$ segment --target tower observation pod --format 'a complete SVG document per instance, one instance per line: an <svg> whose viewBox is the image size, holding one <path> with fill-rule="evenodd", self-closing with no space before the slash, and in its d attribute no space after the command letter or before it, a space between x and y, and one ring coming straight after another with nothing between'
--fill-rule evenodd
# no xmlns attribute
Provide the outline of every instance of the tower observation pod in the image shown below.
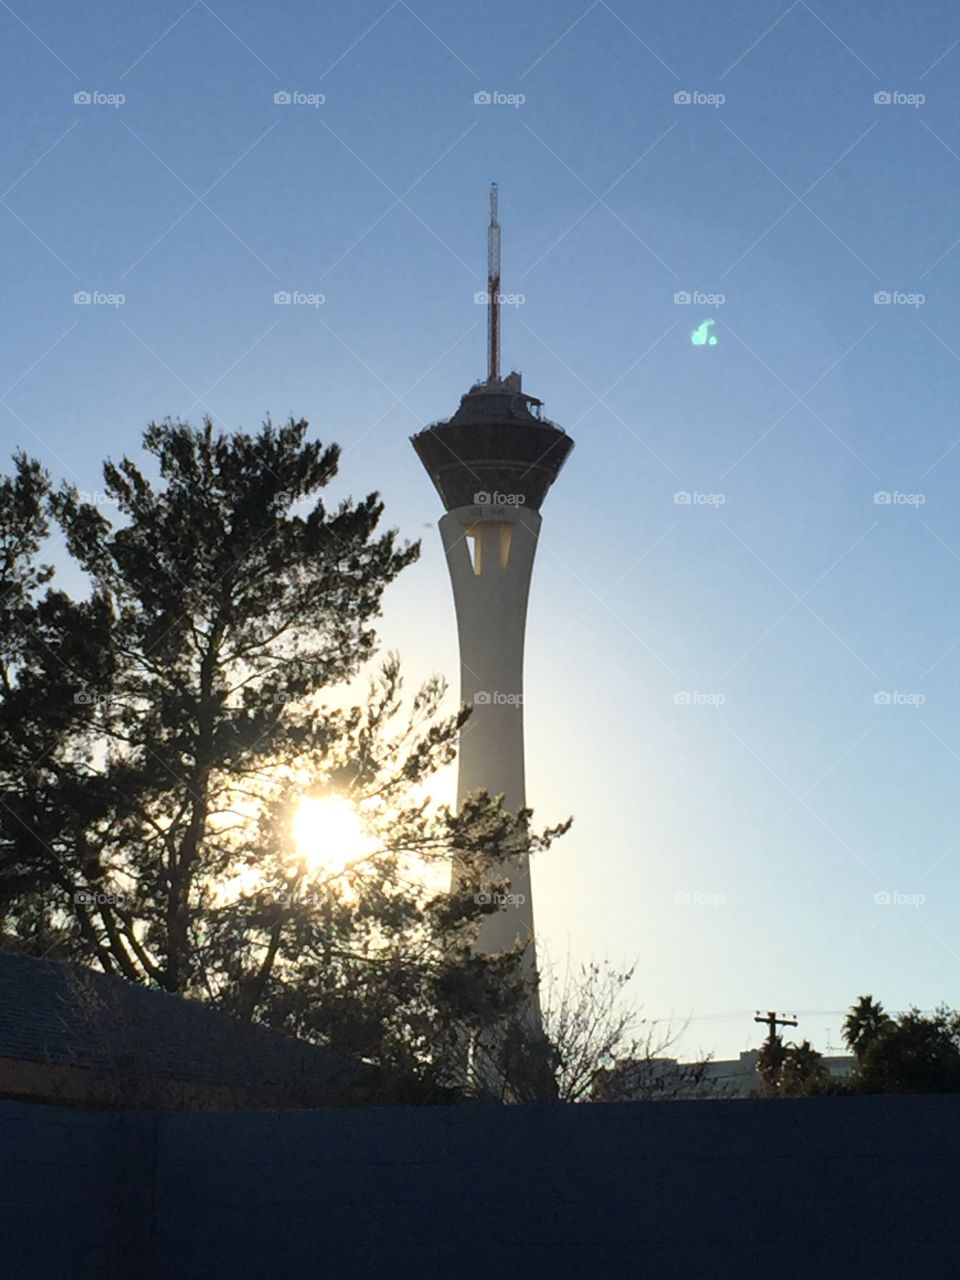
<svg viewBox="0 0 960 1280"><path fill-rule="evenodd" d="M451 418L428 425L411 440L446 509L439 526L453 590L459 640L461 700L473 709L461 732L457 807L476 789L503 796L505 808L515 813L525 806L523 672L524 638L529 589L541 522L541 505L575 443L561 428L541 415L541 401L523 392L519 372L500 377L500 231L495 183L491 190L488 260L487 379L472 386ZM489 955L526 942L525 961L531 973L535 971L534 927L529 862L525 854L498 868L510 884L511 896L501 910L486 916L476 949ZM531 1013L539 1028L539 1003L535 997ZM453 889L458 890L458 870L454 867Z"/></svg>

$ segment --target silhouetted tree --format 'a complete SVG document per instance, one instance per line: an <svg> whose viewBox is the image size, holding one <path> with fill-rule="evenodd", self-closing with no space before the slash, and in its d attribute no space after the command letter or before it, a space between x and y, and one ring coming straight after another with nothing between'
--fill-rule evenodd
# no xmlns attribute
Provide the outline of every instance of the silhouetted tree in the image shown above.
<svg viewBox="0 0 960 1280"><path fill-rule="evenodd" d="M830 1078L823 1068L820 1055L805 1041L800 1045L784 1045L778 1035L774 1042L766 1041L758 1057L758 1082L754 1096L798 1097L815 1094L960 1092L960 1013L942 1005L927 1017L916 1008L892 1018L871 995L862 995L850 1009L843 1026L843 1038L856 1056L856 1067L849 1078Z"/></svg>
<svg viewBox="0 0 960 1280"><path fill-rule="evenodd" d="M573 968L568 962L561 983L548 966L540 986L543 1035L516 1022L506 1037L476 1043L471 1061L472 1081L477 1091L508 1101L555 1101L571 1103L689 1095L702 1080L704 1063L678 1068L662 1058L685 1028L660 1030L644 1021L623 996L635 970L619 970L605 960Z"/></svg>
<svg viewBox="0 0 960 1280"><path fill-rule="evenodd" d="M890 1025L891 1021L880 1002L874 1002L870 995L862 995L851 1008L844 1021L842 1034L845 1042L860 1060L868 1048Z"/></svg>
<svg viewBox="0 0 960 1280"><path fill-rule="evenodd" d="M925 1017L916 1007L894 1019L884 1016L875 1033L865 1040L859 1039L858 1066L852 1082L855 1091L873 1093L960 1093L960 1013L941 1005L932 1015Z"/></svg>
<svg viewBox="0 0 960 1280"><path fill-rule="evenodd" d="M347 688L375 652L375 626L384 590L419 552L378 527L384 510L377 494L327 507L321 495L337 474L339 449L306 440L307 423L291 421L250 436L168 422L148 428L143 443L160 476L156 483L130 459L104 465L105 504L116 508L116 521L68 485L52 496L43 469L23 458L0 490L0 567L4 596L0 636L0 767L7 792L0 814L0 926L20 945L218 1004L409 1072L442 1071L448 1041L458 1020L472 1028L510 1014L525 994L518 952L486 960L470 949L493 895L451 894L415 878L424 865L445 866L454 852L479 890L509 888L492 879L492 866L514 852L544 848L564 827L534 835L528 810L514 817L481 794L459 814L432 807L421 788L440 766L450 763L467 710L441 718L444 682L432 678L406 704L397 658L383 660L360 701ZM348 796L363 816L373 849L345 878L296 857L291 826L296 799L306 793ZM47 531L46 502L89 586L89 598L77 601L45 587L51 574L35 560Z"/></svg>
<svg viewBox="0 0 960 1280"><path fill-rule="evenodd" d="M797 1097L822 1092L828 1081L828 1075L822 1064L822 1055L812 1047L809 1041L805 1039L799 1045L793 1044L788 1046L781 1073L780 1092L782 1097Z"/></svg>
<svg viewBox="0 0 960 1280"><path fill-rule="evenodd" d="M758 1053L756 1070L758 1079L754 1092L755 1096L766 1097L775 1097L780 1095L780 1082L787 1051L781 1035L775 1034L764 1041Z"/></svg>
<svg viewBox="0 0 960 1280"><path fill-rule="evenodd" d="M766 1039L758 1054L757 1065L758 1082L753 1091L755 1097L795 1098L823 1092L828 1084L828 1076L822 1064L822 1056L806 1039L799 1044L792 1043L784 1044L781 1035Z"/></svg>
<svg viewBox="0 0 960 1280"><path fill-rule="evenodd" d="M77 688L95 686L107 676L102 666L108 622L101 600L75 601L48 586L54 570L37 559L50 530L48 511L50 480L40 464L17 452L13 476L0 477L0 924L24 945L43 953L66 945L69 931L53 905L65 885L51 841L55 841L87 875L95 876L85 839L86 822L99 810L97 800L78 782L77 743L90 713L76 698ZM84 943L88 955L96 952L97 942L85 919L76 924L87 931Z"/></svg>

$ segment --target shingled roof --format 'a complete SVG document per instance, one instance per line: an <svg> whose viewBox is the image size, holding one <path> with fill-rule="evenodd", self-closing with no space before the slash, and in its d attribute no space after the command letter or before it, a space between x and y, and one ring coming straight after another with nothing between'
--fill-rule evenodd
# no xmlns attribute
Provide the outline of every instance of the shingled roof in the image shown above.
<svg viewBox="0 0 960 1280"><path fill-rule="evenodd" d="M44 1082L60 1082L56 1100L68 1100L79 1090L93 1093L93 1100L138 1105L316 1106L371 1101L376 1089L377 1072L371 1067L338 1053L235 1018L202 1003L138 985L116 977L25 955L0 952L0 1096L35 1096L50 1093ZM114 1085L103 1098L104 1085Z"/></svg>

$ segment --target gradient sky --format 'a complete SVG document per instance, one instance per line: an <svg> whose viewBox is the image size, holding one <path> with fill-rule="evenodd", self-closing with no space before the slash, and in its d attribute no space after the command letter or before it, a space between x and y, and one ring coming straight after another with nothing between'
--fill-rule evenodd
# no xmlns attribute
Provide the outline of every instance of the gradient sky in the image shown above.
<svg viewBox="0 0 960 1280"><path fill-rule="evenodd" d="M423 542L423 558L389 591L381 639L402 654L410 679L458 671L454 615L436 524L440 504L407 439L416 428L450 413L484 368L483 287L488 182L500 182L505 290L525 296L504 318L504 361L578 444L546 504L527 635L526 725L529 799L544 822L574 814L574 831L533 869L540 948L553 960L636 962L635 996L650 1018L694 1018L678 1050L728 1056L760 1040L756 1007L801 1012L799 1035L839 1044L840 1011L868 990L892 1009L960 1002L958 767L960 763L960 421L960 231L960 10L942 0L915 7L870 0L645 4L581 0L324 4L235 0L0 2L3 340L0 350L0 432L5 456L20 444L84 490L97 491L103 455L138 454L142 427L167 415L247 429L294 414L346 449L337 493L383 492L390 522ZM322 306L273 304L278 290L325 295ZM689 333L712 315L717 345L692 345ZM80 291L125 295L123 305L73 303ZM682 291L725 295L722 305L674 303ZM273 103L276 92L326 97L322 105ZM674 102L674 94L725 95L722 104ZM74 94L124 95L125 102L74 103ZM474 94L496 92L526 101L476 104ZM874 102L876 94L924 95L925 101ZM915 299L878 305L878 291Z"/></svg>

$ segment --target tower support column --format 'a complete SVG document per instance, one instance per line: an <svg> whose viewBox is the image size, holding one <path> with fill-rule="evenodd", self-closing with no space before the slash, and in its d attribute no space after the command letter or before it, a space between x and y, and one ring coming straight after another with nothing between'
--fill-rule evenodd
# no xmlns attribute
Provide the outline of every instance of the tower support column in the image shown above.
<svg viewBox="0 0 960 1280"><path fill-rule="evenodd" d="M523 715L523 672L524 638L529 590L541 521L538 513L520 506L484 505L460 507L448 512L439 523L454 596L459 641L461 702L472 706L472 714L462 729L459 754L458 808L472 791L484 789L492 795L503 794L505 809L515 814L525 806ZM532 897L528 856L524 854L496 868L510 883L511 900L485 920L476 948L490 954L527 941L527 961L532 972L535 967Z"/></svg>

